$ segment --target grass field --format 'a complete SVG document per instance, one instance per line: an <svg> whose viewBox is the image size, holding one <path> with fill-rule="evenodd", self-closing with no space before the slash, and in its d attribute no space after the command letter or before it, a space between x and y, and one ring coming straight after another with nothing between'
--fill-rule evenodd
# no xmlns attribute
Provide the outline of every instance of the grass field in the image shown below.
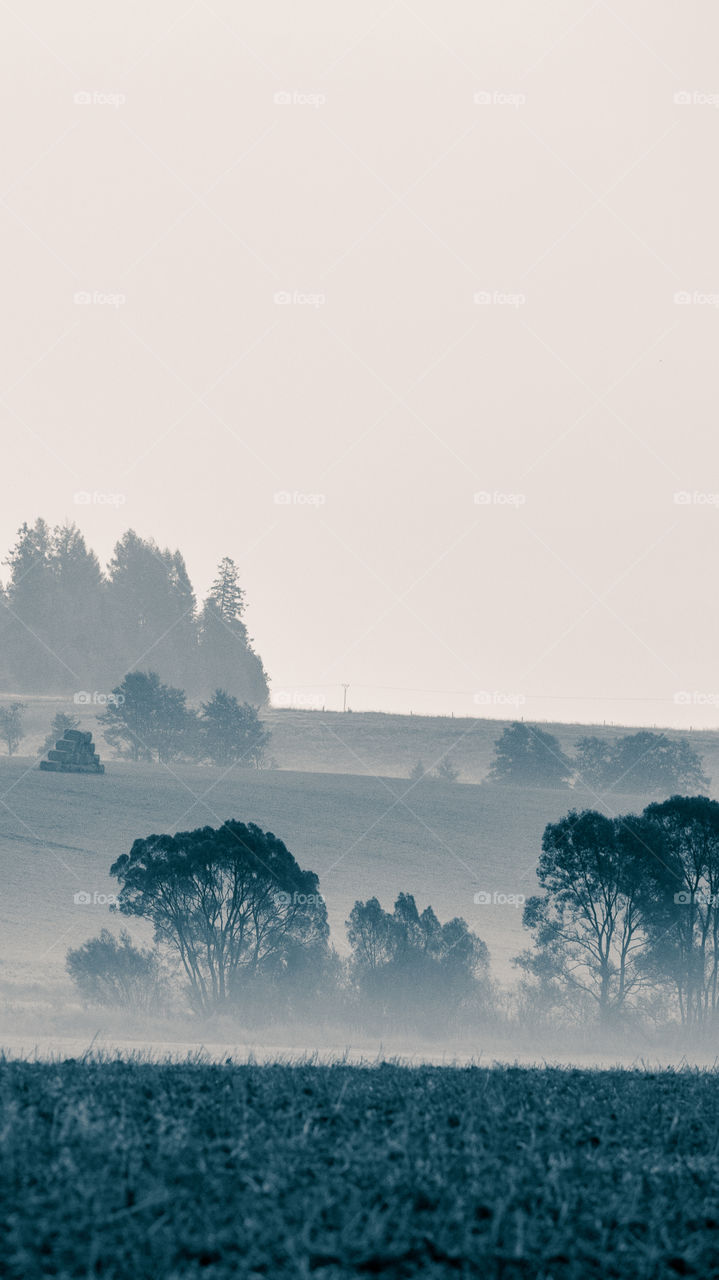
<svg viewBox="0 0 719 1280"><path fill-rule="evenodd" d="M0 1063L2 1218L2 1274L13 1280L207 1278L336 1280L341 1277L485 1277L489 1280L652 1280L719 1275L719 1078L711 1072L662 1073L420 1067L172 1065L91 1061Z"/></svg>

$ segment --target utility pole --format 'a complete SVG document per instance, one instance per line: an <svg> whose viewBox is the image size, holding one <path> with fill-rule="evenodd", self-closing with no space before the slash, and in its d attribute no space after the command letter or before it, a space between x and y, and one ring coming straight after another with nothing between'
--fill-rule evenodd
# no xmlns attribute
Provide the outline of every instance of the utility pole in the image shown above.
<svg viewBox="0 0 719 1280"><path fill-rule="evenodd" d="M344 691L343 698L343 712L346 712L347 708L347 691L349 687L349 683L343 683L342 686Z"/></svg>

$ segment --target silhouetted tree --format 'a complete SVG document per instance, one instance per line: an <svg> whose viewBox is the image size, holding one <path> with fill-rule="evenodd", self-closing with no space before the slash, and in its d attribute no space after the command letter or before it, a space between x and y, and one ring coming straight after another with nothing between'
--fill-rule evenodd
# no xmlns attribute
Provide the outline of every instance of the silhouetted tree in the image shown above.
<svg viewBox="0 0 719 1280"><path fill-rule="evenodd" d="M489 780L497 783L535 787L563 787L567 785L572 772L571 762L561 749L556 737L534 726L519 722L515 722L505 728L495 744L495 755L489 773Z"/></svg>
<svg viewBox="0 0 719 1280"><path fill-rule="evenodd" d="M123 929L118 938L108 930L104 928L98 937L89 940L76 949L67 951L66 968L82 999L87 1003L156 1013L166 994L162 962L156 949L135 947L128 932Z"/></svg>
<svg viewBox="0 0 719 1280"><path fill-rule="evenodd" d="M682 1022L688 1027L716 1023L719 1018L719 803L704 796L674 796L664 801L648 805L643 814L646 826L643 844L645 897L644 919L649 941L648 971L675 987Z"/></svg>
<svg viewBox="0 0 719 1280"><path fill-rule="evenodd" d="M641 825L630 819L611 819L595 810L573 811L558 822L545 827L537 876L545 895L532 897L525 904L523 923L534 933L534 949L519 957L523 968L546 982L551 979L564 988L587 994L596 1004L600 1020L604 1025L624 1009L627 1000L642 984L641 951L646 946L642 910L645 881Z"/></svg>
<svg viewBox="0 0 719 1280"><path fill-rule="evenodd" d="M183 690L162 684L156 672L129 672L122 683L113 690L112 699L99 719L106 740L119 754L135 761L156 759L165 763L180 756L192 757L196 751L196 715L186 706L186 696Z"/></svg>
<svg viewBox="0 0 719 1280"><path fill-rule="evenodd" d="M261 661L252 646L243 618L244 608L244 593L239 585L239 574L236 564L226 556L220 563L217 575L201 613L199 623L200 665L203 690L208 692L219 687L245 702L257 707L264 703L268 696L267 678Z"/></svg>
<svg viewBox="0 0 719 1280"><path fill-rule="evenodd" d="M0 707L0 739L5 742L9 757L15 753L24 736L23 713L26 709L26 704L19 701L14 701L8 705Z"/></svg>
<svg viewBox="0 0 719 1280"><path fill-rule="evenodd" d="M57 740L62 738L66 730L75 729L79 727L80 719L65 712L57 712L52 720L50 729L39 752L43 756L46 752L54 747Z"/></svg>
<svg viewBox="0 0 719 1280"><path fill-rule="evenodd" d="M207 1013L224 1006L240 993L245 983L296 945L314 948L326 945L329 931L325 906L316 874L302 870L281 840L255 825L230 820L217 829L207 827L174 835L155 835L134 841L130 854L121 856L110 869L121 885L117 907L122 913L152 920L156 941L170 946L178 956L188 980L195 1009Z"/></svg>
<svg viewBox="0 0 719 1280"><path fill-rule="evenodd" d="M599 791L611 790L639 794L670 793L678 788L692 790L709 787L709 780L703 772L701 758L685 738L671 739L665 734L658 734L643 730L634 734L623 735L611 741L601 740L596 737L584 737L578 740L575 762L578 786L583 783Z"/></svg>
<svg viewBox="0 0 719 1280"><path fill-rule="evenodd" d="M460 775L458 769L452 765L450 758L447 754L441 760L435 771L436 778L442 781L453 783L457 781Z"/></svg>
<svg viewBox="0 0 719 1280"><path fill-rule="evenodd" d="M259 768L262 764L270 735L263 727L255 708L248 704L240 705L235 697L218 688L209 702L202 704L199 726L200 755L209 758L215 765L224 766L239 763L247 767Z"/></svg>
<svg viewBox="0 0 719 1280"><path fill-rule="evenodd" d="M196 611L195 597L182 556L178 551L161 550L152 539L144 539L129 529L116 545L108 569L107 599L110 623L115 637L114 652L116 669L127 671L137 666L151 655L152 665L166 679L184 679L195 670L197 656Z"/></svg>
<svg viewBox="0 0 719 1280"><path fill-rule="evenodd" d="M441 925L431 907L419 913L413 896L402 892L395 901L393 913L385 912L376 898L356 902L346 923L348 940L352 951L354 972L359 989L372 1008L395 1017L435 1021L441 1020L471 994L478 977L488 977L489 957L486 946L469 928L464 920L456 918Z"/></svg>

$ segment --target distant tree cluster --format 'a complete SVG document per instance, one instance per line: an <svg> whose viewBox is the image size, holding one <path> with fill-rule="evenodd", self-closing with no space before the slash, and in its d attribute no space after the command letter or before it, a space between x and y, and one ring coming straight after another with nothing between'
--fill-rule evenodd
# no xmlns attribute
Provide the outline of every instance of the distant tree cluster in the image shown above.
<svg viewBox="0 0 719 1280"><path fill-rule="evenodd" d="M574 759L565 753L554 735L525 722L515 722L505 728L497 741L489 776L490 782L527 787L575 787L603 793L612 791L645 795L664 794L681 788L688 790L707 789L710 781L703 771L701 758L685 738L670 739L666 734L643 731L610 739L587 736L579 738Z"/></svg>
<svg viewBox="0 0 719 1280"><path fill-rule="evenodd" d="M219 686L242 701L259 707L267 698L268 686L263 664L254 650L243 619L245 600L235 563L224 557L206 600L199 608L183 557L130 530L119 540L105 572L74 524L51 528L40 518L31 526L24 523L6 560L10 573L6 587L0 589L0 686L38 692L63 692L94 688L105 690L116 684L118 676L143 665L149 657L162 679L172 684L182 683L192 697L207 697Z"/></svg>
<svg viewBox="0 0 719 1280"><path fill-rule="evenodd" d="M321 1005L333 1004L355 1019L440 1027L462 1007L483 1005L489 988L489 956L486 946L459 917L442 924L429 906L420 914L412 894L399 893L392 912L385 912L376 898L355 903L346 926L352 956L343 963L330 946L326 905L315 873L302 869L283 842L271 832L232 819L218 827L138 839L109 869L120 885L115 911L148 922L154 927L155 950L136 948L125 931L117 939L106 930L67 955L67 968L84 1002L128 1008L135 1003L150 1008L172 971L179 977L192 1009L202 1016L226 1012L248 1016L254 1004L265 1020L298 1011L317 1020Z"/></svg>
<svg viewBox="0 0 719 1280"><path fill-rule="evenodd" d="M524 909L524 924L533 932L534 946L517 959L521 968L535 980L544 996L584 998L606 1025L636 1013L643 1001L660 992L673 1004L681 1022L687 1028L714 1026L719 1022L719 803L705 796L676 796L648 805L641 814L610 818L594 810L574 811L545 829L537 875L544 895L530 898Z"/></svg>
<svg viewBox="0 0 719 1280"><path fill-rule="evenodd" d="M219 689L197 710L188 706L186 692L181 688L164 684L157 673L136 671L128 674L120 685L113 690L105 711L99 718L107 742L119 756L135 761L156 761L166 764L174 760L188 760L226 766L237 764L258 768L263 764L270 735L264 728L255 707L247 703L242 704L225 690Z"/></svg>

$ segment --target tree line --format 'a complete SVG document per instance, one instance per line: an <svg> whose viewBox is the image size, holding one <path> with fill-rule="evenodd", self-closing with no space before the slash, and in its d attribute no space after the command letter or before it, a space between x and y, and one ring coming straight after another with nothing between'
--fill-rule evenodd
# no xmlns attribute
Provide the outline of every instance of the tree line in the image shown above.
<svg viewBox="0 0 719 1280"><path fill-rule="evenodd" d="M640 794L667 793L677 789L700 790L709 788L710 780L704 772L701 758L684 736L673 740L664 733L655 733L644 730L610 739L584 735L577 742L574 758L565 753L554 735L533 725L518 721L506 727L496 742L488 779L491 783L530 787L576 788L604 792L611 791Z"/></svg>
<svg viewBox="0 0 719 1280"><path fill-rule="evenodd" d="M405 1025L443 1025L462 1009L482 1005L489 992L489 956L486 946L460 917L441 924L430 906L420 913L412 894L400 893L391 912L383 909L376 898L355 902L347 923L351 959L342 962L330 944L327 911L316 873L302 869L280 838L253 825L232 820L219 827L138 839L110 868L120 887L113 910L152 923L155 947L136 947L125 930L117 937L108 930L68 953L66 968L86 1002L152 1010L167 1004L167 985L180 980L190 1007L198 1014L231 1013L249 1016L254 1008L270 1019L300 1013L317 1018L331 1003L339 1003L359 1022L378 1018Z"/></svg>
<svg viewBox="0 0 719 1280"><path fill-rule="evenodd" d="M609 817L596 810L572 811L545 829L537 875L544 894L531 897L524 907L524 923L533 935L533 945L516 962L536 983L536 994L546 1008L567 1003L594 1010L603 1026L649 1012L656 1005L673 1013L687 1029L719 1023L719 803L704 796L676 796L648 805L641 814Z"/></svg>
<svg viewBox="0 0 719 1280"><path fill-rule="evenodd" d="M381 1030L393 1025L433 1032L495 1016L502 995L491 979L488 947L460 916L442 923L430 906L420 913L412 893L400 893L389 911L375 897L355 902L346 923L349 958L341 959L331 945L326 907L316 873L302 869L280 838L253 825L230 820L219 827L138 839L110 868L120 887L113 910L153 924L155 947L137 948L125 930L118 937L107 931L67 954L67 968L84 1000L126 1007L156 1007L167 1002L168 983L180 979L191 1008L200 1016L221 1012L279 1020L299 1014L319 1020L331 1007L347 1021ZM640 1025L674 1025L693 1033L719 1029L719 803L704 796L674 796L648 805L641 813L610 817L596 810L571 811L545 828L537 873L541 892L526 901L523 920L532 944L513 961L522 974L518 996L528 1018L548 1026L579 1020L605 1030Z"/></svg>
<svg viewBox="0 0 719 1280"><path fill-rule="evenodd" d="M182 555L128 530L119 540L105 570L74 523L51 528L41 517L32 525L23 524L4 563L9 567L9 579L0 589L0 686L37 693L111 689L120 675L140 667L152 667L164 681L185 687L192 697L206 697L219 687L251 706L260 706L268 697L267 675L249 637L244 619L246 601L235 562L228 557L223 558L206 599L199 605Z"/></svg>

